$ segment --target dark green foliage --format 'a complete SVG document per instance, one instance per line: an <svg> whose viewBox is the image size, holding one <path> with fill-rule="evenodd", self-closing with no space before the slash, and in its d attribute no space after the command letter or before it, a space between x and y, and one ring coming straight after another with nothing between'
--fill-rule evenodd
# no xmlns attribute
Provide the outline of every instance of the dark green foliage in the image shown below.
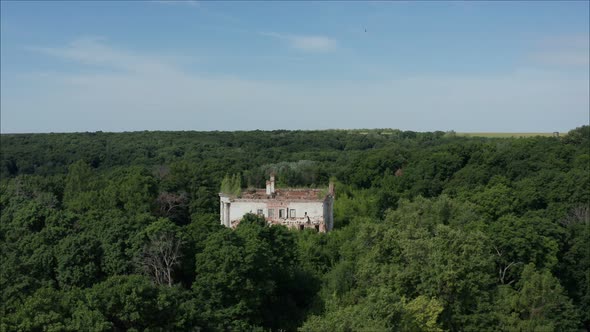
<svg viewBox="0 0 590 332"><path fill-rule="evenodd" d="M202 253L197 254L196 265L196 279L192 287L198 300L205 304L204 315L213 329L241 329L262 326L272 328L295 328L300 321L305 307L313 296L314 287L309 287L306 283L319 282L298 269L295 235L282 226L267 227L264 219L253 215L247 215L235 231L225 229L210 236Z"/></svg>
<svg viewBox="0 0 590 332"><path fill-rule="evenodd" d="M147 278L138 276L120 276L110 278L104 282L96 285L87 291L85 296L90 310L95 310L101 313L114 327L122 329L134 328L138 330L161 328L167 330L177 329L181 331L183 326L188 327L193 317L188 317L190 321L184 321L190 313L185 312L184 303L188 298L187 291L178 288L158 287L152 284Z"/></svg>
<svg viewBox="0 0 590 332"><path fill-rule="evenodd" d="M67 293L58 291L52 288L39 288L35 293L28 297L19 305L14 313L5 317L2 322L2 326L4 330L34 331L52 331L69 330L67 321L70 315L71 302ZM109 327L107 324L98 330L105 330Z"/></svg>
<svg viewBox="0 0 590 332"><path fill-rule="evenodd" d="M524 269L520 280L517 284L515 289L505 286L501 286L497 289L499 293L496 306L500 317L500 327L504 330L539 331L575 331L579 326L579 318L571 300L565 294L558 280L548 270L536 271L534 264L529 264Z"/></svg>
<svg viewBox="0 0 590 332"><path fill-rule="evenodd" d="M500 138L467 138L441 132L423 133L396 130L204 132L159 132L2 135L0 150L0 288L1 292L0 331L192 331L244 330L261 331L573 331L590 326L590 127L582 126L562 137ZM264 218L248 213L234 231L219 224L219 191L236 196L251 188L263 188L270 174L276 175L276 187L325 188L330 180L336 184L335 230L327 234L269 226Z"/></svg>
<svg viewBox="0 0 590 332"><path fill-rule="evenodd" d="M580 311L586 328L590 329L590 240L590 207L586 206L579 206L572 209L569 213L562 221L566 228L566 238L564 248L561 253L562 257L559 263L560 265L559 273L562 277L562 284L576 305L580 306Z"/></svg>
<svg viewBox="0 0 590 332"><path fill-rule="evenodd" d="M59 287L64 289L68 289L72 287L87 287L102 279L101 262L103 254L100 242L96 239L85 234L72 234L59 242L56 248L55 253L57 263L56 270L56 277Z"/></svg>

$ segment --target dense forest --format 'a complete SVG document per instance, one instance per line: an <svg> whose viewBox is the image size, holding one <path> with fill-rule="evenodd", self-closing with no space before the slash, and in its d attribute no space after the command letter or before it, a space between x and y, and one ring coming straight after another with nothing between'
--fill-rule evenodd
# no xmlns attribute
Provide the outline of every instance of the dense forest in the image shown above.
<svg viewBox="0 0 590 332"><path fill-rule="evenodd" d="M0 229L0 285L1 293L0 331L447 331L590 331L590 126L583 126L559 137L501 138L465 138L450 133L385 130L82 133L62 134L1 134ZM279 187L326 187L330 179L336 183L335 229L328 234L289 230L282 226L267 227L262 218L248 214L234 231L219 225L219 189L226 176L243 188L263 187L270 172L276 174Z"/></svg>

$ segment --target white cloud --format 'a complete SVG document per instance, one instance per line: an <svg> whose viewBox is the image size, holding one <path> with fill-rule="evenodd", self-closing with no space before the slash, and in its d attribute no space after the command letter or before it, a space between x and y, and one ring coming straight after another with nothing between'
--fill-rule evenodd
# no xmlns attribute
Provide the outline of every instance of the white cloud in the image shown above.
<svg viewBox="0 0 590 332"><path fill-rule="evenodd" d="M151 1L155 3L166 4L178 4L187 5L193 7L199 7L200 5L199 1L191 0L153 0Z"/></svg>
<svg viewBox="0 0 590 332"><path fill-rule="evenodd" d="M332 39L326 37L320 36L293 36L292 39L292 47L302 50L316 52L327 52L332 51L336 49L336 41Z"/></svg>
<svg viewBox="0 0 590 332"><path fill-rule="evenodd" d="M86 37L75 40L64 47L28 47L29 50L51 56L80 63L80 64L98 66L108 67L112 69L133 72L153 72L157 71L164 72L168 72L176 69L166 62L163 56L142 55L127 51L123 52L112 47L107 44L107 39L103 37Z"/></svg>
<svg viewBox="0 0 590 332"><path fill-rule="evenodd" d="M588 66L590 63L590 56L588 52L580 51L548 51L539 53L533 55L534 59L542 63L553 65L564 66Z"/></svg>
<svg viewBox="0 0 590 332"><path fill-rule="evenodd" d="M531 58L537 62L542 64L558 66L590 66L590 36L586 35L587 36L574 35L576 36L563 36L547 38L538 43L538 50L531 54Z"/></svg>
<svg viewBox="0 0 590 332"><path fill-rule="evenodd" d="M337 40L325 36L303 35L292 35L282 34L271 32L270 33L266 32L267 33L261 33L261 35L266 36L277 38L287 42L290 47L303 51L310 52L330 52L336 50L337 46Z"/></svg>
<svg viewBox="0 0 590 332"><path fill-rule="evenodd" d="M304 82L284 82L262 81L217 75L204 76L186 71L176 59L138 53L113 47L100 39L84 39L63 47L33 48L43 54L90 66L80 73L54 71L17 77L1 75L1 132L113 131L136 130L242 130L265 129L380 128L386 127L417 130L501 131L563 131L586 123L590 97L587 77L572 77L558 72L542 71L525 71L483 76L408 76L377 82L334 81L329 84L314 82L313 77ZM104 71L102 67L116 70Z"/></svg>

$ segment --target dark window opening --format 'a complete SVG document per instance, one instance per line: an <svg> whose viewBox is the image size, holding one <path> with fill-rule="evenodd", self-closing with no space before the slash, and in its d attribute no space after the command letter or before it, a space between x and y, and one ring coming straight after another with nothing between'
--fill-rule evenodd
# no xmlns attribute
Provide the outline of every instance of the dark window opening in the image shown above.
<svg viewBox="0 0 590 332"><path fill-rule="evenodd" d="M320 225L315 225L315 228L318 233L320 228L319 226Z"/></svg>

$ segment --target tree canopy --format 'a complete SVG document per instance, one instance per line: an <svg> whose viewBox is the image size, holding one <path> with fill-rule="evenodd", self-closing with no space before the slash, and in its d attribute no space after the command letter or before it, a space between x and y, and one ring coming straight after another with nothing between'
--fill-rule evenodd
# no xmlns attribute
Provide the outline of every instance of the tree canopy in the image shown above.
<svg viewBox="0 0 590 332"><path fill-rule="evenodd" d="M0 284L2 300L0 330L13 331L109 331L114 330L145 331L236 330L271 331L576 331L590 327L590 128L586 125L559 137L499 138L460 137L439 132L422 133L396 130L261 131L241 132L164 132L36 134L1 134L0 177ZM322 188L335 181L335 229L327 234L268 225L262 217L248 213L236 229L224 228L219 221L219 192L235 195L248 188L263 188L270 174L275 174L278 186Z"/></svg>

